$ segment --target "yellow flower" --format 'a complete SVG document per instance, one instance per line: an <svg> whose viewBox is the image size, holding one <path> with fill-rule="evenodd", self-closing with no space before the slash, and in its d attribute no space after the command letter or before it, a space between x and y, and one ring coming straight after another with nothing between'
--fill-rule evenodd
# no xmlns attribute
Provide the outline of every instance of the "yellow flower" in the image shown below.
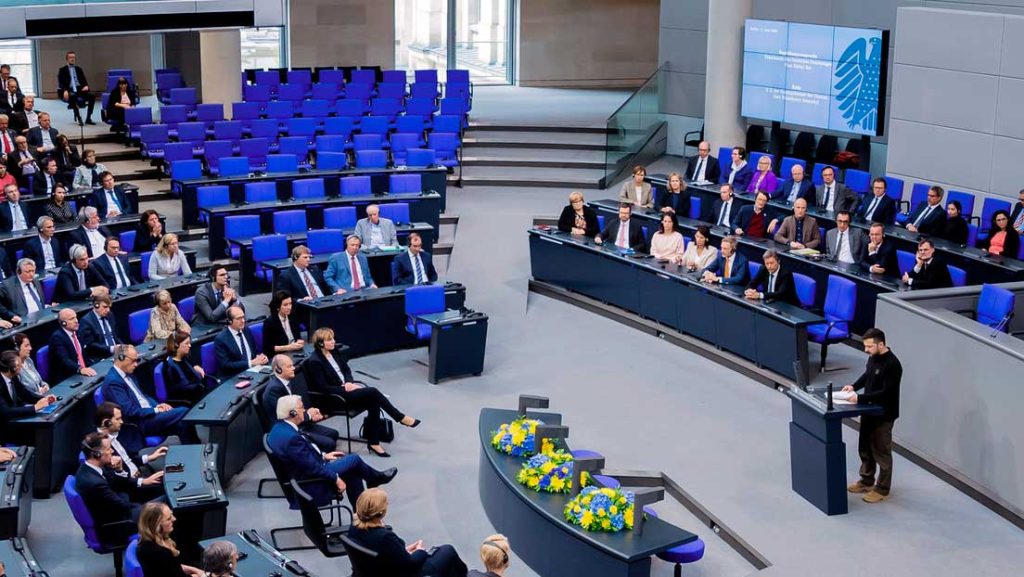
<svg viewBox="0 0 1024 577"><path fill-rule="evenodd" d="M562 474L568 474L568 472L569 472L567 467L562 467L561 470Z"/></svg>
<svg viewBox="0 0 1024 577"><path fill-rule="evenodd" d="M583 497L581 501L583 505L589 505L591 501L591 497L592 496L588 495L584 497Z"/></svg>
<svg viewBox="0 0 1024 577"><path fill-rule="evenodd" d="M555 477L551 479L550 485L553 490L557 491L561 491L564 487L564 483L559 477Z"/></svg>
<svg viewBox="0 0 1024 577"><path fill-rule="evenodd" d="M632 527L634 522L634 511L631 507L625 511L623 515L625 524L628 527Z"/></svg>
<svg viewBox="0 0 1024 577"><path fill-rule="evenodd" d="M590 511L584 511L581 520L581 525L584 527L588 527L593 521L593 516Z"/></svg>
<svg viewBox="0 0 1024 577"><path fill-rule="evenodd" d="M536 488L539 484L539 480L535 477L531 477L528 482L528 486L531 488Z"/></svg>
<svg viewBox="0 0 1024 577"><path fill-rule="evenodd" d="M617 507L614 505L612 505L609 509L609 510L612 516L618 513L618 507Z"/></svg>
<svg viewBox="0 0 1024 577"><path fill-rule="evenodd" d="M599 517L602 517L606 516L607 513L605 509L603 508L599 508L597 512L597 513Z"/></svg>
<svg viewBox="0 0 1024 577"><path fill-rule="evenodd" d="M616 492L612 489L608 488L603 488L599 491L603 494L610 497L614 497Z"/></svg>
<svg viewBox="0 0 1024 577"><path fill-rule="evenodd" d="M610 529L611 527L611 523L609 519L603 519L601 522L601 527L606 530Z"/></svg>
<svg viewBox="0 0 1024 577"><path fill-rule="evenodd" d="M580 514L582 510L582 509L577 505L573 507L573 512L576 514Z"/></svg>
<svg viewBox="0 0 1024 577"><path fill-rule="evenodd" d="M555 467L555 465L549 461L541 465L540 469L541 471L542 472L546 474L551 472Z"/></svg>

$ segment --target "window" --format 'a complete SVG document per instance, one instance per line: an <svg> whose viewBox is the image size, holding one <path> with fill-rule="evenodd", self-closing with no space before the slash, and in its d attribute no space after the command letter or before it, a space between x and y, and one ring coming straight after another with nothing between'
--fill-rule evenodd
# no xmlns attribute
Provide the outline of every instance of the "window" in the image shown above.
<svg viewBox="0 0 1024 577"><path fill-rule="evenodd" d="M32 40L1 40L0 45L0 64L7 64L11 66L11 75L18 79L22 93L36 95L33 58Z"/></svg>
<svg viewBox="0 0 1024 577"><path fill-rule="evenodd" d="M282 29L278 27L269 27L265 28L241 28L241 65L243 70L248 69L279 68L283 66L282 57Z"/></svg>

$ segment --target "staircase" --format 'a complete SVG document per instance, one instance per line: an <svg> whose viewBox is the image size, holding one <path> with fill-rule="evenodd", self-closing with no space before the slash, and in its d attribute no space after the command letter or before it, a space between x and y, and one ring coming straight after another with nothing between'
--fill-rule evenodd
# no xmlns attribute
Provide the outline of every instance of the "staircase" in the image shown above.
<svg viewBox="0 0 1024 577"><path fill-rule="evenodd" d="M157 168L147 159L142 156L137 146L127 147L112 134L85 136L84 146L79 146L80 152L86 149L96 150L97 161L113 173L119 183L130 183L139 187L140 206L152 201L171 200L169 179L163 178ZM78 146L80 140L76 138L72 141Z"/></svg>
<svg viewBox="0 0 1024 577"><path fill-rule="evenodd" d="M604 174L605 161L606 129L602 126L587 126L573 127L489 124L471 123L464 134L462 156L462 187L487 186L526 187L551 187L581 189L597 189Z"/></svg>

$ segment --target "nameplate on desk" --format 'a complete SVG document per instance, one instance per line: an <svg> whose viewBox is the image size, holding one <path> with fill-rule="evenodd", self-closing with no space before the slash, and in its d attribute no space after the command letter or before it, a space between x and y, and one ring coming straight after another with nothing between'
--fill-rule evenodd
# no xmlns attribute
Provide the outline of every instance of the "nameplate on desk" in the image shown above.
<svg viewBox="0 0 1024 577"><path fill-rule="evenodd" d="M563 245L564 243L558 240L556 240L549 238L543 237L539 237L541 241L549 242L554 244Z"/></svg>

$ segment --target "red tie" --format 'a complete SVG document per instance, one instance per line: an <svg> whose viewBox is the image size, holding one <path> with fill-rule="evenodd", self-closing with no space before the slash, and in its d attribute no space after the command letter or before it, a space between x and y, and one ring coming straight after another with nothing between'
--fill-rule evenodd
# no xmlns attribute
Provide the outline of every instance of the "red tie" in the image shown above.
<svg viewBox="0 0 1024 577"><path fill-rule="evenodd" d="M5 130L2 134L3 146L3 150L4 154L9 154L12 150L12 146L8 135Z"/></svg>
<svg viewBox="0 0 1024 577"><path fill-rule="evenodd" d="M616 245L624 249L629 247L627 237L625 232L627 224L623 222L620 222L616 243Z"/></svg>
<svg viewBox="0 0 1024 577"><path fill-rule="evenodd" d="M86 365L83 356L82 350L79 341L78 341L76 333L71 333L71 338L75 347L78 364L80 368L86 368Z"/></svg>
<svg viewBox="0 0 1024 577"><path fill-rule="evenodd" d="M356 260L354 255L350 255L352 272L353 280L353 284L352 286L353 290L359 290L362 285L360 278L359 270L359 266Z"/></svg>

